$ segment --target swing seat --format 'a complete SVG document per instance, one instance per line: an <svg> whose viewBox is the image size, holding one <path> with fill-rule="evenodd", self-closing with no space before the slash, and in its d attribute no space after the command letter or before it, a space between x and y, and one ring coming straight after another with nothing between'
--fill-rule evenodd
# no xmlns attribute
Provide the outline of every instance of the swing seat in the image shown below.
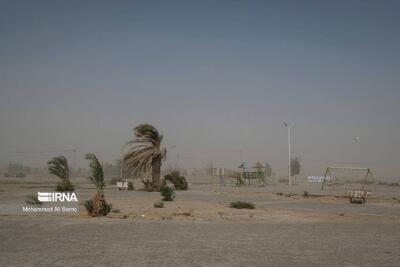
<svg viewBox="0 0 400 267"><path fill-rule="evenodd" d="M358 203L363 204L365 203L367 198L370 196L370 192L369 192L365 190L349 190L348 189L347 194L349 197L350 203Z"/></svg>
<svg viewBox="0 0 400 267"><path fill-rule="evenodd" d="M118 191L123 190L127 190L128 188L128 182L117 182L116 185Z"/></svg>

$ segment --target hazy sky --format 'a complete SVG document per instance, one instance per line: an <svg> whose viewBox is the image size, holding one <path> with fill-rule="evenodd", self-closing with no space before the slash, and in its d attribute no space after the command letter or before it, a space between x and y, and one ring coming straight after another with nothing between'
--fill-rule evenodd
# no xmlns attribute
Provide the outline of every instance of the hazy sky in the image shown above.
<svg viewBox="0 0 400 267"><path fill-rule="evenodd" d="M226 166L235 166L240 159L240 148L245 161L269 161L277 173L284 173L287 156L287 131L281 124L286 120L296 124L293 134L293 154L303 158L304 173L320 173L322 166L330 164L316 161L363 162L386 161L370 164L381 174L392 175L400 173L399 139L400 133L400 3L396 1L124 1L13 1L0 1L0 150L47 150L77 148L81 166L85 152L97 152L102 160L112 161L120 155L122 145L133 136L132 128L143 121L153 124L165 135L165 146L177 146L169 152L169 163L176 163L175 155L180 152L180 163L190 166L199 166L205 162L184 157L207 159ZM359 143L352 141L355 136L360 136ZM3 163L9 159L3 154Z"/></svg>

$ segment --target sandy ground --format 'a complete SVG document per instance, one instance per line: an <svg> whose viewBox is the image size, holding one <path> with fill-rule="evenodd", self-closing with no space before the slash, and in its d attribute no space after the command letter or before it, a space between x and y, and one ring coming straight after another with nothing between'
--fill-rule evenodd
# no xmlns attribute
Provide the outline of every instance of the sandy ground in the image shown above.
<svg viewBox="0 0 400 267"><path fill-rule="evenodd" d="M316 185L297 185L290 189L294 195L288 198L289 188L284 185L272 185L265 187L226 187L192 183L189 191L179 191L174 202L165 202L165 208L159 209L153 207L153 203L160 199L159 194L137 191L117 191L110 187L105 192L106 197L120 212L114 212L103 218L90 218L81 206L79 214L71 215L22 214L25 196L40 191L52 191L52 185L49 181L12 183L8 180L0 180L0 266L7 266L206 266L289 266L295 264L301 266L400 266L400 187L379 186L374 189L372 197L365 205L349 203L346 198L334 196L326 192L322 193ZM80 203L94 195L93 187L83 181L78 186L78 198ZM257 206L255 210L237 210L229 207L229 203L236 200L251 201ZM301 195L305 189L314 196L306 198Z"/></svg>

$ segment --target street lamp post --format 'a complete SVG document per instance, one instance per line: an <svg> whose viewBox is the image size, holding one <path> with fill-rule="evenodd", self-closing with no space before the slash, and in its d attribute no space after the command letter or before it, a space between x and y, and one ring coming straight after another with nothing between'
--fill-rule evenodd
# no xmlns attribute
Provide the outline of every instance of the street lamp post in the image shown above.
<svg viewBox="0 0 400 267"><path fill-rule="evenodd" d="M289 157L288 166L288 177L289 187L291 187L291 128L296 127L294 126L296 125L285 122L284 125L288 130L288 153Z"/></svg>

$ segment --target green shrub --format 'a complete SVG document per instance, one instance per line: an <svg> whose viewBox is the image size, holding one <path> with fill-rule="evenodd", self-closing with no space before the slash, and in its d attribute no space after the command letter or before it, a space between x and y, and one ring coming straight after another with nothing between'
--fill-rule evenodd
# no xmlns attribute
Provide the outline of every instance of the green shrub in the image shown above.
<svg viewBox="0 0 400 267"><path fill-rule="evenodd" d="M179 171L171 171L171 172L164 176L165 180L171 182L174 186L176 190L187 190L188 188L188 184L186 180L185 176L182 175L181 176Z"/></svg>
<svg viewBox="0 0 400 267"><path fill-rule="evenodd" d="M112 205L104 201L102 207L101 211L100 212L101 214L99 215L106 216L112 209ZM94 210L93 201L94 200L86 200L84 203L84 205L89 215L92 215Z"/></svg>
<svg viewBox="0 0 400 267"><path fill-rule="evenodd" d="M89 215L91 215L93 211L93 200L86 200L84 203L84 205Z"/></svg>
<svg viewBox="0 0 400 267"><path fill-rule="evenodd" d="M241 209L255 209L255 205L254 204L250 202L237 201L235 202L230 203L230 207L232 208Z"/></svg>
<svg viewBox="0 0 400 267"><path fill-rule="evenodd" d="M164 203L160 201L154 203L154 208L164 208Z"/></svg>
<svg viewBox="0 0 400 267"><path fill-rule="evenodd" d="M59 183L58 183L55 190L59 192L69 192L74 191L74 187L72 183L68 182L69 183L61 182Z"/></svg>
<svg viewBox="0 0 400 267"><path fill-rule="evenodd" d="M310 196L308 192L306 191L303 192L303 197L307 198L308 197Z"/></svg>
<svg viewBox="0 0 400 267"><path fill-rule="evenodd" d="M173 201L175 197L175 193L173 189L167 186L162 186L164 187L161 187L160 193L162 197L162 200L165 201Z"/></svg>
<svg viewBox="0 0 400 267"><path fill-rule="evenodd" d="M6 172L2 175L7 178L12 176L9 174L11 173Z"/></svg>
<svg viewBox="0 0 400 267"><path fill-rule="evenodd" d="M39 201L36 195L30 195L25 198L28 198L24 201L28 204L35 205L41 205L44 203L40 201Z"/></svg>

